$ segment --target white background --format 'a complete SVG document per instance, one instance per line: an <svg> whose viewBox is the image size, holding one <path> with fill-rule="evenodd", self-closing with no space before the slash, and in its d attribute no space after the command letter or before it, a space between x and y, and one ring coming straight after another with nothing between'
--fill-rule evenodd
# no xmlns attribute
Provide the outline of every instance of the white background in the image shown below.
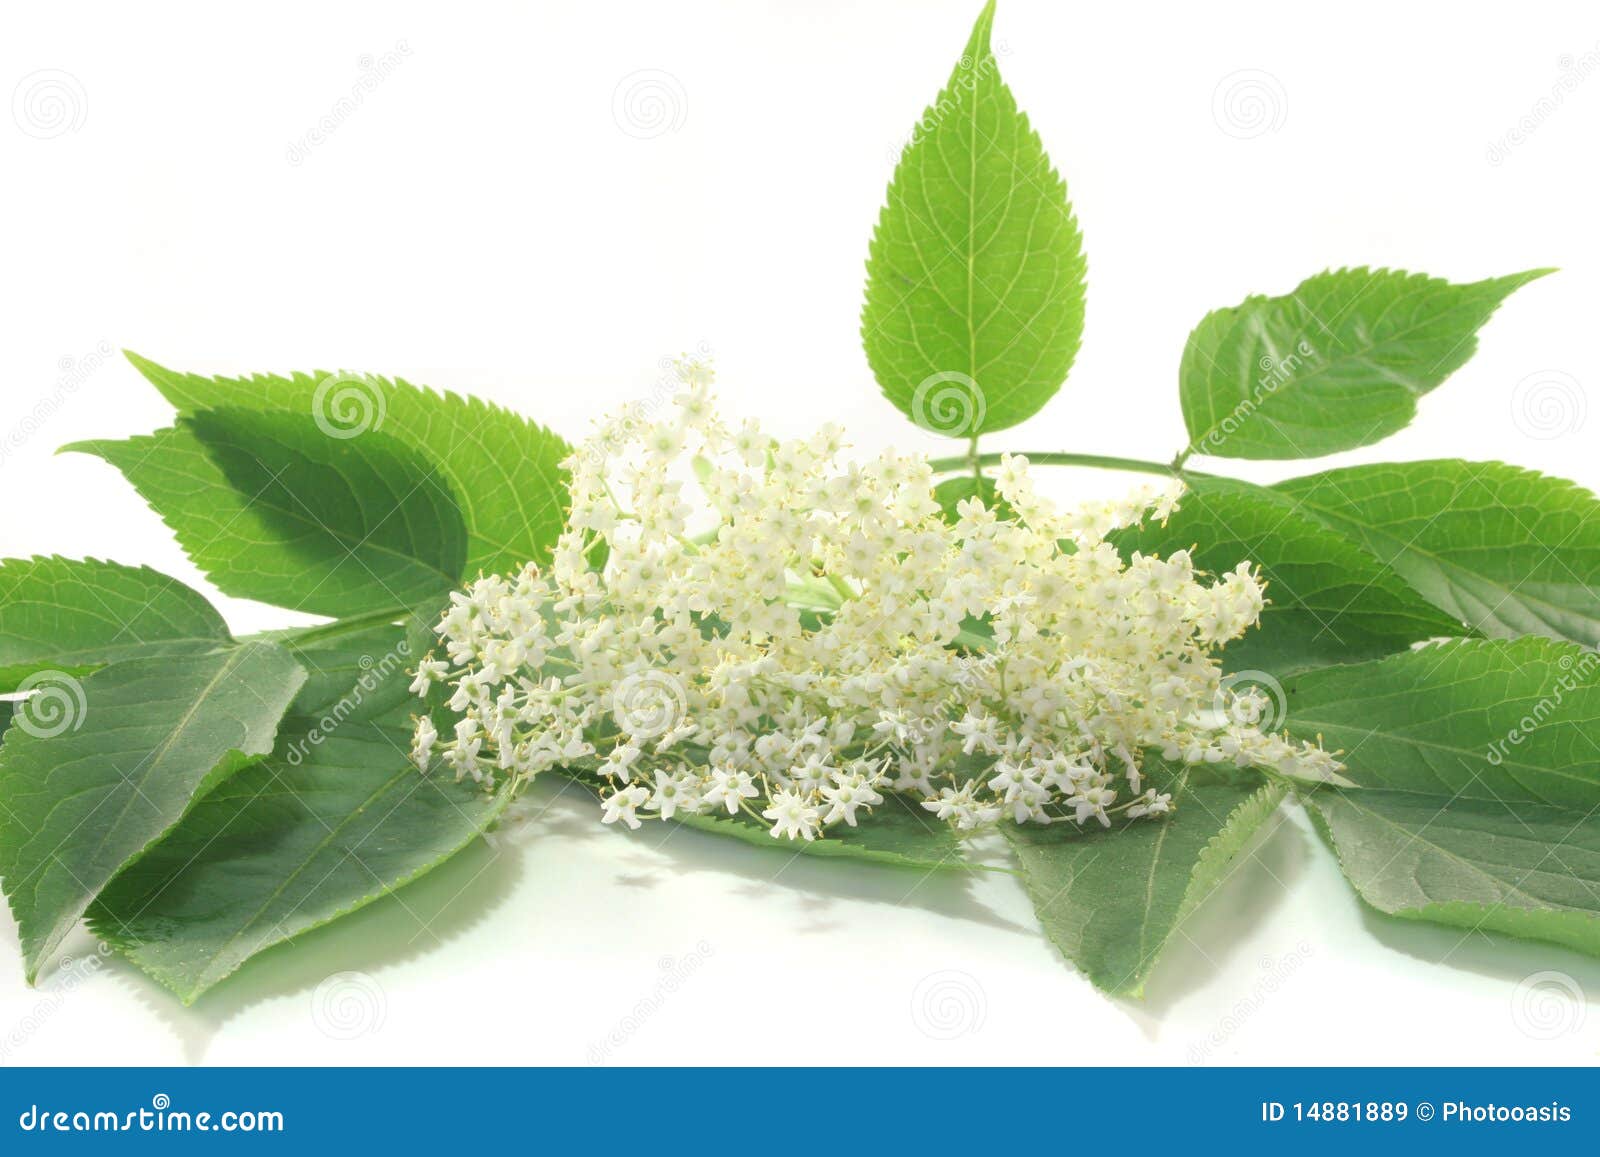
<svg viewBox="0 0 1600 1157"><path fill-rule="evenodd" d="M186 370L364 369L491 397L578 437L601 412L651 391L663 357L704 344L714 352L726 405L788 433L845 421L858 444L939 447L879 398L856 337L866 243L899 145L963 47L978 2L597 4L278 4L249 15L231 6L12 4L0 21L0 91L56 86L63 122L22 102L0 117L0 435L0 555L58 552L149 563L209 591L161 524L109 466L56 445L156 429L171 412L129 365L95 351L125 346ZM384 903L263 959L188 1011L80 935L68 951L81 962L24 987L10 919L0 919L0 1031L5 1063L684 1062L1592 1062L1600 1052L1600 1012L1553 994L1565 983L1600 997L1600 966L1571 953L1388 920L1363 912L1298 814L1286 819L1162 960L1144 1004L1107 1001L1055 955L1014 883L850 868L651 827L632 837L599 827L590 805L534 793L525 826ZM1464 281L1549 264L1564 270L1517 293L1486 328L1477 358L1424 402L1415 425L1382 445L1314 465L1438 456L1494 457L1599 484L1598 413L1581 419L1600 370L1594 339L1599 297L1600 13L1592 4L1064 4L1003 0L995 31L1003 71L1068 181L1091 260L1087 337L1070 381L1047 411L988 448L1072 449L1167 459L1183 442L1174 377L1185 334L1204 311L1341 264L1386 264ZM361 78L363 62L393 51L401 62L322 143L290 152ZM218 597L240 631L288 623L285 612ZM326 986L347 1019L316 1013L318 985L342 970L366 974ZM1267 480L1314 467L1261 463L1238 472ZM629 112L628 91L644 82L666 103Z"/></svg>

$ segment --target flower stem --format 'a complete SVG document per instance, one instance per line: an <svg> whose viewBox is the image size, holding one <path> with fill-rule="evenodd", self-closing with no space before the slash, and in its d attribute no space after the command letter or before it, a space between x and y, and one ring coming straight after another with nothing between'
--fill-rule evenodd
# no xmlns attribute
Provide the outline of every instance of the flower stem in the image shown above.
<svg viewBox="0 0 1600 1157"><path fill-rule="evenodd" d="M1173 476L1181 474L1176 463L1166 464L1146 460L1100 455L1059 452L1026 453L1031 464L1082 466ZM952 458L935 459L929 463L935 473L949 473L971 469L984 465L997 465L1002 459L1002 453L984 453Z"/></svg>

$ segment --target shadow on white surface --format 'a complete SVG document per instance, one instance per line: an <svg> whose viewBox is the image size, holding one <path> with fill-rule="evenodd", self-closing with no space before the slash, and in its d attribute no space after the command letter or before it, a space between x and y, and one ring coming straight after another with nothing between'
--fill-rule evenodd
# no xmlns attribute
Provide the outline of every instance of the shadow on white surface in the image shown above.
<svg viewBox="0 0 1600 1157"><path fill-rule="evenodd" d="M479 840L417 881L349 915L261 953L188 1007L125 960L114 958L108 969L123 989L155 1013L179 1042L188 1064L202 1063L211 1042L230 1020L259 1003L309 994L338 973L379 974L434 950L491 917L522 876L522 857Z"/></svg>

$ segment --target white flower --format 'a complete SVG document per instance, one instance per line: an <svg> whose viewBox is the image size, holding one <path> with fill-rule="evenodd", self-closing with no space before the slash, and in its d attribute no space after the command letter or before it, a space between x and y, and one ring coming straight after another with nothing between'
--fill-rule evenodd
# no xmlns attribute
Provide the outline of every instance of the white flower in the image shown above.
<svg viewBox="0 0 1600 1157"><path fill-rule="evenodd" d="M824 824L831 824L842 820L852 827L857 826L856 814L857 808L870 807L883 802L883 797L873 787L853 776L836 776L837 784L822 787L819 794L832 806L822 820Z"/></svg>
<svg viewBox="0 0 1600 1157"><path fill-rule="evenodd" d="M730 815L738 813L743 799L754 798L760 794L748 772L717 769L712 772L711 785L704 790L704 800L712 805L725 807Z"/></svg>
<svg viewBox="0 0 1600 1157"><path fill-rule="evenodd" d="M523 780L554 767L587 769L606 785L605 821L638 824L640 809L669 818L704 809L762 814L778 838L815 839L832 826L867 824L888 791L902 792L962 831L998 821L1109 823L1121 789L1132 802L1117 814L1159 818L1172 801L1148 788L1139 766L1151 751L1193 763L1227 762L1328 779L1340 769L1333 754L1264 730L1262 704L1241 695L1229 712L1217 649L1255 626L1265 603L1261 580L1247 561L1219 577L1197 572L1187 552L1124 558L1105 537L1114 528L1169 514L1182 489L1172 486L1069 509L1038 493L1025 458L1007 454L992 475L999 501L962 500L952 527L940 512L928 463L893 451L847 461L842 431L827 427L808 439L774 440L752 422L726 429L713 413L709 368L686 358L676 369L683 386L666 413L637 405L611 418L568 461L571 515L547 566L482 577L454 594L436 629L442 654L420 662L413 691L449 688L456 736L442 745L432 721L418 720L412 755L425 767L438 753L456 773L491 785L499 773Z"/></svg>
<svg viewBox="0 0 1600 1157"><path fill-rule="evenodd" d="M657 771L655 779L655 788L648 804L665 819L670 819L679 809L692 814L699 810L701 799L698 778L685 770L674 774Z"/></svg>
<svg viewBox="0 0 1600 1157"><path fill-rule="evenodd" d="M636 830L642 825L636 814L636 809L649 799L650 794L645 788L637 786L628 786L617 790L603 800L603 823L610 824L620 819L631 829Z"/></svg>
<svg viewBox="0 0 1600 1157"><path fill-rule="evenodd" d="M431 658L425 658L419 664L410 688L412 695L425 696L434 684L445 678L449 671L449 664L442 660Z"/></svg>
<svg viewBox="0 0 1600 1157"><path fill-rule="evenodd" d="M420 770L427 771L431 759L431 754L438 737L436 729L430 717L422 716L416 722L411 751L411 759Z"/></svg>
<svg viewBox="0 0 1600 1157"><path fill-rule="evenodd" d="M1145 816L1157 816L1169 814L1172 810L1172 802L1170 794L1157 792L1153 789L1148 789L1135 803L1128 807L1126 814L1129 818L1137 818Z"/></svg>
<svg viewBox="0 0 1600 1157"><path fill-rule="evenodd" d="M818 824L818 809L807 802L807 797L801 792L789 789L780 789L772 794L770 806L762 812L763 817L773 821L772 833L775 837L800 838L810 841L816 839Z"/></svg>

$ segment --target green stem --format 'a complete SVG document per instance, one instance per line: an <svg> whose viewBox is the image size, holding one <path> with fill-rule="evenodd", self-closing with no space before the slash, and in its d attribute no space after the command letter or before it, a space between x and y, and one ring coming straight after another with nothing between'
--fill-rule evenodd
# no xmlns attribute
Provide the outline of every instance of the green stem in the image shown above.
<svg viewBox="0 0 1600 1157"><path fill-rule="evenodd" d="M1163 464L1146 460L1109 456L1060 452L1043 452L1025 454L1032 464L1082 466L1155 474L1171 477L1180 474L1176 464ZM997 465L1004 456L1000 453L988 453L933 460L930 464L935 473L950 473L987 465Z"/></svg>
<svg viewBox="0 0 1600 1157"><path fill-rule="evenodd" d="M252 639L266 639L298 646L361 631L376 625L393 623L406 616L407 611L390 609L337 619L336 621L305 628L264 631L248 636L244 636L242 641Z"/></svg>

